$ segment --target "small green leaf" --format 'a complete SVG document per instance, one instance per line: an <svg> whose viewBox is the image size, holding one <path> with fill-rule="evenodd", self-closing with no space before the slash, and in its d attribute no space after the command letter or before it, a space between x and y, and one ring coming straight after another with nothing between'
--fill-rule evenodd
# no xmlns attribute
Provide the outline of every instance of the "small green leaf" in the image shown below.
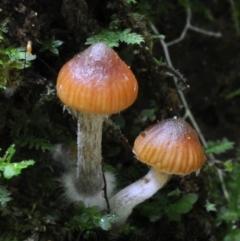
<svg viewBox="0 0 240 241"><path fill-rule="evenodd" d="M190 202L188 203L194 204L198 199L198 195L194 193L190 193L185 195L184 195L181 200L183 201L181 202Z"/></svg>
<svg viewBox="0 0 240 241"><path fill-rule="evenodd" d="M232 160L227 160L229 161L223 162L224 168L226 172L232 172L233 170L233 165Z"/></svg>
<svg viewBox="0 0 240 241"><path fill-rule="evenodd" d="M15 153L15 146L13 143L8 149L5 154L2 160L4 161L2 162L6 162L9 163L10 162L12 158Z"/></svg>
<svg viewBox="0 0 240 241"><path fill-rule="evenodd" d="M60 40L55 40L53 43L54 46L57 47L61 46L64 42Z"/></svg>
<svg viewBox="0 0 240 241"><path fill-rule="evenodd" d="M193 205L197 200L198 199L198 195L193 193L189 193L180 198L179 200L172 204L167 207L167 211L173 212L181 214L184 214L188 212L192 209Z"/></svg>
<svg viewBox="0 0 240 241"><path fill-rule="evenodd" d="M36 55L31 54L27 53L26 52L25 57L26 61L31 61L35 59L36 59Z"/></svg>
<svg viewBox="0 0 240 241"><path fill-rule="evenodd" d="M13 199L10 197L11 193L3 186L0 186L0 205L2 206L6 206L7 202L8 202Z"/></svg>
<svg viewBox="0 0 240 241"><path fill-rule="evenodd" d="M173 212L174 211L175 213L184 214L189 212L192 208L192 204L187 202L182 202L180 199L179 201L169 206L168 209L169 209Z"/></svg>
<svg viewBox="0 0 240 241"><path fill-rule="evenodd" d="M161 66L166 64L162 58L159 59L159 60L155 58L153 58L153 59L158 66Z"/></svg>
<svg viewBox="0 0 240 241"><path fill-rule="evenodd" d="M155 110L153 109L143 109L141 112L141 114L142 116L151 117L155 114Z"/></svg>
<svg viewBox="0 0 240 241"><path fill-rule="evenodd" d="M218 211L216 209L216 205L212 203L210 203L207 199L205 206L205 207L207 211L207 212L214 211Z"/></svg>
<svg viewBox="0 0 240 241"><path fill-rule="evenodd" d="M104 230L110 230L111 229L111 225L108 219L105 218L101 218L99 222L99 226Z"/></svg>
<svg viewBox="0 0 240 241"><path fill-rule="evenodd" d="M50 50L53 54L58 55L59 55L59 52L57 48L51 48Z"/></svg>
<svg viewBox="0 0 240 241"><path fill-rule="evenodd" d="M9 179L13 177L15 174L16 176L16 173L12 167L13 166L9 165L5 167L4 170L3 174L4 178Z"/></svg>
<svg viewBox="0 0 240 241"><path fill-rule="evenodd" d="M99 222L99 226L104 230L110 230L112 226L112 224L118 221L119 219L117 215L113 214L109 214L102 216L102 217Z"/></svg>
<svg viewBox="0 0 240 241"><path fill-rule="evenodd" d="M145 122L148 118L150 120L153 121L156 119L155 111L156 112L154 108L150 108L152 109L145 109L141 111L140 115L141 121Z"/></svg>
<svg viewBox="0 0 240 241"><path fill-rule="evenodd" d="M219 154L224 153L229 150L233 149L234 144L235 144L234 142L230 142L227 138L223 138L222 140L214 141L216 142L210 141L208 142L208 146L205 150L206 154L212 153L215 154Z"/></svg>
<svg viewBox="0 0 240 241"><path fill-rule="evenodd" d="M24 161L17 163L9 163L5 165L3 174L4 178L9 179L20 174L22 170L23 169L27 168L29 165L33 165L34 163L34 161L32 160L27 160L29 161Z"/></svg>
<svg viewBox="0 0 240 241"><path fill-rule="evenodd" d="M234 91L225 96L225 100L226 98L228 100L240 95L240 89L238 89Z"/></svg>
<svg viewBox="0 0 240 241"><path fill-rule="evenodd" d="M44 42L43 41L43 45L39 51L42 52L46 50L50 50L53 54L58 55L59 55L59 51L58 51L57 47L61 46L64 42L60 40L55 40L55 36L54 36L50 39L52 40L48 40Z"/></svg>

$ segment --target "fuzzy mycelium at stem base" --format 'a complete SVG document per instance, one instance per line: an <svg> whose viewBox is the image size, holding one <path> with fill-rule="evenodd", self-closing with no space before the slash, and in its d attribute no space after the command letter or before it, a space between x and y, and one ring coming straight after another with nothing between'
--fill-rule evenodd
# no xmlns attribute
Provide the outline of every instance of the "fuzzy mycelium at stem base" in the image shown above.
<svg viewBox="0 0 240 241"><path fill-rule="evenodd" d="M63 66L59 73L57 81L57 93L62 102L72 110L78 120L78 156L76 172L74 177L66 176L66 183L74 182L75 185L67 184L65 188L74 188L75 192L80 193L83 197L90 196L94 197L102 193L103 185L103 180L101 162L102 158L101 153L101 147L102 125L105 116L120 112L133 104L137 96L138 90L138 85L135 77L130 69L120 58L115 51L103 43L98 43L91 46L81 53L77 55ZM80 201L77 199L72 201Z"/></svg>
<svg viewBox="0 0 240 241"><path fill-rule="evenodd" d="M133 151L137 158L139 160L147 164L152 167L148 174L141 179L125 188L119 192L110 199L111 208L111 212L119 215L119 224L123 223L131 213L135 206L149 198L156 193L159 189L163 187L170 178L172 174L184 176L200 169L206 160L206 156L205 155L197 134L193 128L188 123L181 119L173 118L164 120L148 128L137 137L134 143Z"/></svg>

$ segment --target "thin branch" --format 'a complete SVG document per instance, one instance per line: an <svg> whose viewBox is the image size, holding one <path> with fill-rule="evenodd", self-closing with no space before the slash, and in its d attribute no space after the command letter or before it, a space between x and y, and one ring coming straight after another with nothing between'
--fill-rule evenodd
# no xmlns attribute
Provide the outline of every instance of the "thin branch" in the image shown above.
<svg viewBox="0 0 240 241"><path fill-rule="evenodd" d="M189 10L187 10L187 13L186 24L179 38L176 39L168 43L166 43L167 47L177 43L183 40L184 39L188 29L190 27L191 15L191 11Z"/></svg>
<svg viewBox="0 0 240 241"><path fill-rule="evenodd" d="M223 35L219 32L215 33L215 32L208 31L191 25L192 13L190 9L187 9L186 25L185 26L179 38L176 39L167 43L162 39L160 39L160 42L163 48L164 53L167 63L170 67L174 69L174 67L172 63L168 47L174 44L176 44L184 39L186 35L188 30L192 30L202 34L211 36L216 37L220 37ZM173 75L174 82L180 98L183 105L185 109L185 113L183 117L184 119L189 118L194 128L197 132L202 143L205 148L208 146L207 142L200 129L190 109L184 94L178 87L177 89L177 78ZM217 168L217 171L219 179L221 183L223 193L226 199L229 200L229 195L227 190L225 184L223 177L223 173L221 169ZM155 34L159 34L159 32L153 23L150 22L150 26L152 30ZM214 154L210 154L209 157L211 161L215 160Z"/></svg>
<svg viewBox="0 0 240 241"><path fill-rule="evenodd" d="M193 126L198 133L201 141L205 148L207 145L207 143L204 137L201 132L201 131L192 114L190 110L187 101L182 91L183 90L177 89L179 96L185 109L185 116L186 116L190 119ZM160 39L161 45L162 45L166 60L168 65L172 68L174 68L169 54L168 47L164 40ZM150 26L153 31L155 34L159 34L159 33L155 26L151 23ZM173 75L174 82L176 86L177 87L177 78L174 76Z"/></svg>
<svg viewBox="0 0 240 241"><path fill-rule="evenodd" d="M189 29L194 31L197 32L202 33L200 34L208 35L214 37L222 37L222 33L218 32L215 33L215 32L208 31L200 28L196 27L190 25L189 28Z"/></svg>
<svg viewBox="0 0 240 241"><path fill-rule="evenodd" d="M102 167L102 172L104 184L104 189L103 187L105 202L106 200L107 211L108 215L110 212L110 206L108 197L107 192L107 187L108 189L107 184L107 183L103 167L103 164Z"/></svg>
<svg viewBox="0 0 240 241"><path fill-rule="evenodd" d="M205 30L192 25L191 22L192 18L192 14L191 9L189 9L188 7L187 12L186 24L179 38L176 39L167 43L166 42L167 47L177 43L183 40L184 39L186 34L189 29L202 34L211 36L216 37L222 37L222 34L219 32L214 32Z"/></svg>

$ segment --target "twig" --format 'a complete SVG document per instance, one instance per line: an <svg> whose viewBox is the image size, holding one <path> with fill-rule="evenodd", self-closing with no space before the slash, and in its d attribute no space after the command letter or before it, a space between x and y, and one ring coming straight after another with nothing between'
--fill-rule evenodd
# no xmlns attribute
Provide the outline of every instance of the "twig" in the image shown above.
<svg viewBox="0 0 240 241"><path fill-rule="evenodd" d="M102 172L104 184L104 189L103 187L105 202L106 200L107 210L107 214L111 213L110 212L110 206L108 197L107 192L107 184L104 171L103 166L102 164Z"/></svg>
<svg viewBox="0 0 240 241"><path fill-rule="evenodd" d="M178 43L184 39L189 29L205 35L207 35L215 37L220 37L223 35L219 32L215 33L215 32L208 31L194 26L191 24L192 14L191 10L187 9L186 25L185 26L179 38L178 38L167 43L162 39L160 39L160 42L163 48L164 54L168 65L172 68L174 68L171 59L170 54L168 48L170 46ZM185 113L183 117L184 119L189 118L194 128L197 132L202 143L205 148L208 146L207 142L200 129L190 109L184 94L181 89L177 88L177 80L176 76L173 76L174 82L180 98L183 105L185 109ZM225 185L223 177L223 173L221 169L217 168L217 171L219 179L221 183L223 193L226 199L229 200L229 195ZM159 34L159 32L153 23L150 22L150 26L152 30L155 34ZM209 159L213 161L215 158L213 154L209 154Z"/></svg>
<svg viewBox="0 0 240 241"><path fill-rule="evenodd" d="M200 139L205 147L207 146L206 140L205 139L201 132L201 131L192 114L190 110L187 101L182 91L183 90L177 89L179 96L185 109L185 114L184 116L189 118L191 120L192 124L197 132L198 132ZM168 49L168 47L164 40L161 39L160 41L163 48L163 49L167 63L171 68L174 68L172 64ZM155 34L159 34L159 33L155 26L151 23L150 26L151 28ZM177 78L174 76L173 75L174 82L176 86L177 87ZM176 43L179 42L178 40Z"/></svg>
<svg viewBox="0 0 240 241"><path fill-rule="evenodd" d="M192 25L191 23L192 15L191 8L190 10L188 7L187 12L186 24L179 38L176 39L167 43L166 42L167 47L177 43L183 40L184 39L186 34L189 29L202 34L211 36L216 37L220 37L223 35L219 32L213 32L202 29Z"/></svg>

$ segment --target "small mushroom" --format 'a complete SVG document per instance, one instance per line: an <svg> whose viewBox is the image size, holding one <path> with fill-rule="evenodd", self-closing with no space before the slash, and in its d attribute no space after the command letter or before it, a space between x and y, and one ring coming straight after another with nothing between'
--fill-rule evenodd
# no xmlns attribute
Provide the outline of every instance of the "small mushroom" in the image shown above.
<svg viewBox="0 0 240 241"><path fill-rule="evenodd" d="M102 125L105 117L114 113L117 113L129 107L136 99L138 91L138 85L135 77L131 70L120 58L115 51L103 43L96 43L67 62L60 71L57 80L57 93L60 99L74 114L78 120L78 151L77 170L74 177L72 174L67 175L65 179L66 184L63 183L68 191L66 195L71 197L72 201L79 201L89 196L95 198L95 195L100 195L102 199L102 191L104 184L102 173L101 162L102 158L101 153ZM87 205L91 207L91 203L87 201Z"/></svg>
<svg viewBox="0 0 240 241"><path fill-rule="evenodd" d="M164 120L148 128L144 131L144 135L140 134L136 139L134 145L133 151L136 155L137 159L149 165L162 172L169 174L174 174L183 176L200 169L206 160L206 157L203 150L196 132L188 123L181 119L172 118Z"/></svg>
<svg viewBox="0 0 240 241"><path fill-rule="evenodd" d="M206 156L205 155L197 134L193 128L188 123L181 119L172 118L164 120L148 128L135 139L133 151L137 159L145 163L151 167L148 173L144 177L120 191L110 199L111 208L111 212L117 214L119 217L119 224L125 222L135 206L149 198L156 193L159 189L163 187L171 177L172 174L180 175L184 176L200 169L206 160Z"/></svg>

